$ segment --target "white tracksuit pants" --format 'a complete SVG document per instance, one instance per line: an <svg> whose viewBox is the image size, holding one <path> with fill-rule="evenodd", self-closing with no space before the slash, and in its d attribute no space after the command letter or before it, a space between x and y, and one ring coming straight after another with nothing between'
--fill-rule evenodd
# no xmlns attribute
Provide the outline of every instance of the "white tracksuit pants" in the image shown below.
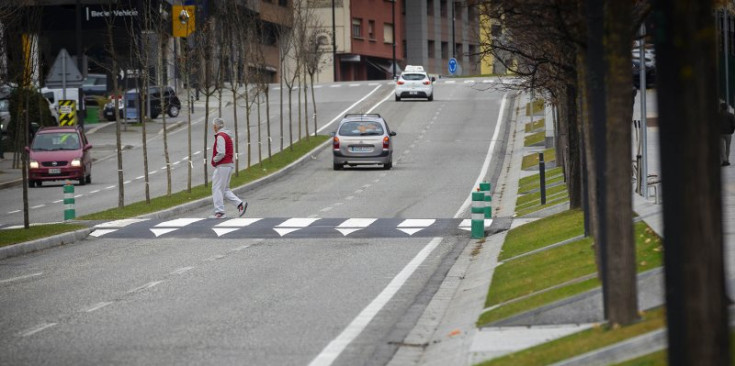
<svg viewBox="0 0 735 366"><path fill-rule="evenodd" d="M233 167L225 166L219 166L214 169L212 177L212 192L214 208L214 213L225 213L223 198L225 198L236 205L240 204L243 201L235 195L229 188L231 176L234 169Z"/></svg>

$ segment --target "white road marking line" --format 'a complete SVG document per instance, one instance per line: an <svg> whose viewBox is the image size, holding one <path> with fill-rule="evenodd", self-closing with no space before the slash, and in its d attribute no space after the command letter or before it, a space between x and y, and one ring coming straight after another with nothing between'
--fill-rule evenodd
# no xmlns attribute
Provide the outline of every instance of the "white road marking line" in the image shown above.
<svg viewBox="0 0 735 366"><path fill-rule="evenodd" d="M321 85L317 85L312 88L317 89L322 88L322 86Z"/></svg>
<svg viewBox="0 0 735 366"><path fill-rule="evenodd" d="M380 84L378 83L376 83L372 82L374 83L369 83L368 86L375 86Z"/></svg>
<svg viewBox="0 0 735 366"><path fill-rule="evenodd" d="M38 326L20 334L21 337L27 337L42 331L46 329L54 326L58 324L56 323L45 323Z"/></svg>
<svg viewBox="0 0 735 366"><path fill-rule="evenodd" d="M75 195L74 198L79 198L84 196L84 194L77 194L79 195Z"/></svg>
<svg viewBox="0 0 735 366"><path fill-rule="evenodd" d="M132 182L132 180L127 180L129 181L126 181L122 184L128 184Z"/></svg>
<svg viewBox="0 0 735 366"><path fill-rule="evenodd" d="M463 219L459 225L458 228L462 230L471 231L471 219ZM484 227L488 229L491 225L493 220L491 219L484 219Z"/></svg>
<svg viewBox="0 0 735 366"><path fill-rule="evenodd" d="M61 203L64 201L62 200L55 200L57 201L53 201L52 204L56 204Z"/></svg>
<svg viewBox="0 0 735 366"><path fill-rule="evenodd" d="M157 173L157 170L156 170L149 172L149 175L152 175Z"/></svg>
<svg viewBox="0 0 735 366"><path fill-rule="evenodd" d="M443 239L439 237L435 237L396 275L386 287L368 306L364 308L342 332L342 333L328 344L315 359L310 362L309 366L328 366L332 364L344 350L367 326L378 313L385 306L407 281L415 271L439 244Z"/></svg>
<svg viewBox="0 0 735 366"><path fill-rule="evenodd" d="M307 227L320 218L292 218L287 220L273 228L281 237L287 234L298 230Z"/></svg>
<svg viewBox="0 0 735 366"><path fill-rule="evenodd" d="M97 229L90 233L90 236L96 237L100 237L113 232L117 231L119 229Z"/></svg>
<svg viewBox="0 0 735 366"><path fill-rule="evenodd" d="M479 187L480 182L484 180L491 162L495 145L498 140L499 133L502 122L507 99L506 100L507 94L505 94L502 99L498 119L496 123L496 127L484 162L480 173L474 185L467 191L471 192L474 191L475 187ZM460 207L454 216L454 218L458 218L462 213L468 209L471 203L471 193Z"/></svg>
<svg viewBox="0 0 735 366"><path fill-rule="evenodd" d="M85 310L84 311L88 313L90 313L100 309L113 303L111 302L100 302Z"/></svg>
<svg viewBox="0 0 735 366"><path fill-rule="evenodd" d="M248 244L246 245L245 245L238 247L232 250L235 252L241 251L246 249L250 247L252 245Z"/></svg>
<svg viewBox="0 0 735 366"><path fill-rule="evenodd" d="M351 200L355 198L355 197L351 195L352 196L348 196L344 198L347 200Z"/></svg>
<svg viewBox="0 0 735 366"><path fill-rule="evenodd" d="M153 281L140 286L135 288L128 291L128 293L132 293L137 292L144 290L149 289L158 285L159 284L165 282L163 281Z"/></svg>
<svg viewBox="0 0 735 366"><path fill-rule="evenodd" d="M434 219L407 219L397 226L397 229L411 235L411 236L417 232L422 230L431 225L437 220Z"/></svg>
<svg viewBox="0 0 735 366"><path fill-rule="evenodd" d="M163 167L159 169L162 171L166 170L166 166Z"/></svg>
<svg viewBox="0 0 735 366"><path fill-rule="evenodd" d="M457 82L453 81L447 81L444 83L449 84L454 84Z"/></svg>
<svg viewBox="0 0 735 366"><path fill-rule="evenodd" d="M351 105L346 109L340 113L329 122L320 128L317 132L318 133L326 129L332 124L336 121L343 118L344 114L345 114L357 105L362 102L369 97L378 90L379 90L381 86L376 86L373 90L362 98ZM385 98L385 99L374 106L371 110L384 101L389 98Z"/></svg>
<svg viewBox="0 0 735 366"><path fill-rule="evenodd" d="M487 80L483 80L483 83L492 83L495 81L491 80L485 79Z"/></svg>
<svg viewBox="0 0 735 366"><path fill-rule="evenodd" d="M107 222L100 224L94 226L94 228L122 228L127 226L133 224L140 222L146 221L149 219L122 219L118 220Z"/></svg>
<svg viewBox="0 0 735 366"><path fill-rule="evenodd" d="M335 229L341 233L346 236L356 231L361 230L367 227L373 223L378 219L374 218L351 218L346 220L336 227Z"/></svg>
<svg viewBox="0 0 735 366"><path fill-rule="evenodd" d="M465 84L475 83L475 81L473 80L465 80L464 83Z"/></svg>
<svg viewBox="0 0 735 366"><path fill-rule="evenodd" d="M145 176L139 176L134 179L136 180L143 179Z"/></svg>
<svg viewBox="0 0 735 366"><path fill-rule="evenodd" d="M190 270L194 269L195 268L191 266L187 266L187 267L178 268L170 273L172 275L180 275Z"/></svg>
<svg viewBox="0 0 735 366"><path fill-rule="evenodd" d="M363 192L365 190L359 189L353 192L356 194L358 194Z"/></svg>
<svg viewBox="0 0 735 366"><path fill-rule="evenodd" d="M192 154L195 155L201 154L201 151L197 151Z"/></svg>
<svg viewBox="0 0 735 366"><path fill-rule="evenodd" d="M91 191L90 194L95 194L99 192L100 192L99 188L98 190Z"/></svg>
<svg viewBox="0 0 735 366"><path fill-rule="evenodd" d="M115 188L117 186L109 186L104 188L106 189L104 190L107 190Z"/></svg>
<svg viewBox="0 0 735 366"><path fill-rule="evenodd" d="M327 212L332 210L334 208L330 206L328 207L326 207L320 210L320 212Z"/></svg>
<svg viewBox="0 0 735 366"><path fill-rule="evenodd" d="M38 205L30 207L32 209L36 209L41 208L46 206L45 204L42 204Z"/></svg>
<svg viewBox="0 0 735 366"><path fill-rule="evenodd" d="M159 224L155 225L155 227L173 227L180 228L186 226L195 222L203 220L203 218L180 218L159 223Z"/></svg>
<svg viewBox="0 0 735 366"><path fill-rule="evenodd" d="M2 280L0 280L0 284L3 284L21 280L34 277L39 276L43 274L43 272L40 272L36 273L20 276Z"/></svg>
<svg viewBox="0 0 735 366"><path fill-rule="evenodd" d="M215 261L227 257L224 255L217 255L210 257L204 260L207 261Z"/></svg>
<svg viewBox="0 0 735 366"><path fill-rule="evenodd" d="M8 214L12 214L21 212L21 210L12 210L14 211L9 211Z"/></svg>
<svg viewBox="0 0 735 366"><path fill-rule="evenodd" d="M360 84L354 83L353 84L349 84L350 87L355 87L360 86Z"/></svg>
<svg viewBox="0 0 735 366"><path fill-rule="evenodd" d="M332 88L338 88L342 86L338 84L334 85L329 86Z"/></svg>

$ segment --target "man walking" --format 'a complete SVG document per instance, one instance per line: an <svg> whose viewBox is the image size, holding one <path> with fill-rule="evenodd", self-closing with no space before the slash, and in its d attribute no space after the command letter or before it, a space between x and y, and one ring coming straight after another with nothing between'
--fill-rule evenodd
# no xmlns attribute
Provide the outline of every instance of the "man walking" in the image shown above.
<svg viewBox="0 0 735 366"><path fill-rule="evenodd" d="M233 156L234 156L233 137L233 133L224 127L224 120L221 118L215 118L212 122L215 138L211 163L214 168L212 179L212 192L214 208L214 214L211 218L222 218L226 217L223 199L225 198L230 201L237 204L238 213L240 217L245 213L248 204L236 196L229 188L231 175L234 169Z"/></svg>
<svg viewBox="0 0 735 366"><path fill-rule="evenodd" d="M720 103L720 110L721 132L722 133L721 152L721 166L729 166L730 164L729 160L730 148L733 133L735 132L735 116L729 112L728 107L726 103Z"/></svg>

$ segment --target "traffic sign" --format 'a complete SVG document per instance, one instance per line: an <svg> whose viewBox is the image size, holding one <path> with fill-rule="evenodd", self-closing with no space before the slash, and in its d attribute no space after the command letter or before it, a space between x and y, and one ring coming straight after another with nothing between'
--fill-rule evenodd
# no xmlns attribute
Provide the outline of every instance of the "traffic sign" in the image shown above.
<svg viewBox="0 0 735 366"><path fill-rule="evenodd" d="M61 49L46 78L46 87L51 88L78 88L82 86L84 78L66 49Z"/></svg>
<svg viewBox="0 0 735 366"><path fill-rule="evenodd" d="M453 75L456 73L458 64L457 65L457 60L454 58L450 58L449 61L448 66L448 70L451 75Z"/></svg>
<svg viewBox="0 0 735 366"><path fill-rule="evenodd" d="M64 126L71 126L77 124L76 105L76 100L59 100L59 125Z"/></svg>

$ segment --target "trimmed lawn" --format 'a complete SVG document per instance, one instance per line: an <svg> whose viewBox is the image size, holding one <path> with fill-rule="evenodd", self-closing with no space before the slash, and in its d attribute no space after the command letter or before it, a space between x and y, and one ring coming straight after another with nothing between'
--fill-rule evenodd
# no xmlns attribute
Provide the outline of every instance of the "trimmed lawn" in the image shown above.
<svg viewBox="0 0 735 366"><path fill-rule="evenodd" d="M540 181L539 174L529 176L525 177L519 180L518 195L540 188ZM563 181L564 178L562 169L561 167L557 167L552 169L546 170L545 177L547 186L553 183Z"/></svg>
<svg viewBox="0 0 735 366"><path fill-rule="evenodd" d="M78 224L68 223L60 223L56 224L32 225L29 229L21 228L0 230L0 247L34 240L86 228L87 226Z"/></svg>
<svg viewBox="0 0 735 366"><path fill-rule="evenodd" d="M534 153L529 155L524 156L522 163L522 169L527 169L533 166L538 166L539 162L538 153ZM544 155L544 162L548 163L556 160L556 152L554 148L550 148L543 151Z"/></svg>
<svg viewBox="0 0 735 366"><path fill-rule="evenodd" d="M524 146L532 146L543 143L545 140L545 131L540 131L542 132L538 132L530 134L524 137Z"/></svg>
<svg viewBox="0 0 735 366"><path fill-rule="evenodd" d="M583 226L584 218L582 210L567 210L567 211L557 214L523 225L512 230L507 235L498 260L504 261L514 256L557 243L570 238L584 234Z"/></svg>
<svg viewBox="0 0 735 366"><path fill-rule="evenodd" d="M630 338L663 328L665 324L665 310L661 307L642 313L642 318L637 322L627 326L617 327L599 326L524 350L499 358L478 364L482 366L488 366L547 365L611 345Z"/></svg>
<svg viewBox="0 0 735 366"><path fill-rule="evenodd" d="M525 127L525 132L528 133L544 128L545 124L545 119L541 119L526 124Z"/></svg>

